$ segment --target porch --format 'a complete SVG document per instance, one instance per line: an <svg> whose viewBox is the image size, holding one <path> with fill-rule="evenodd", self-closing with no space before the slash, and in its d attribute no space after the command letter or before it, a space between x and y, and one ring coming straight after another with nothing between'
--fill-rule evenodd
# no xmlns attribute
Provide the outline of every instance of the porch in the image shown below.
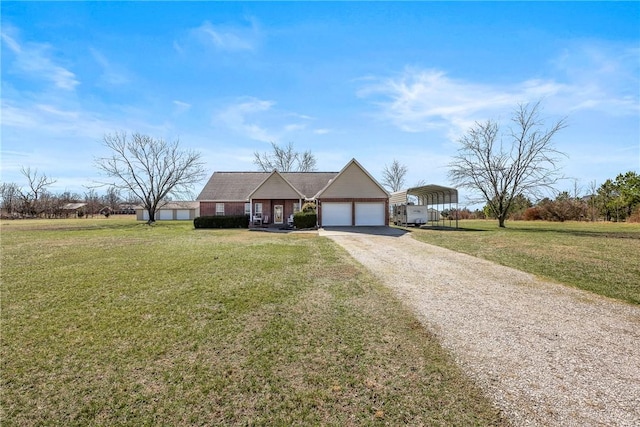
<svg viewBox="0 0 640 427"><path fill-rule="evenodd" d="M302 199L252 199L250 202L250 217L249 228L289 229L293 228L293 216L295 212L299 211L302 203Z"/></svg>

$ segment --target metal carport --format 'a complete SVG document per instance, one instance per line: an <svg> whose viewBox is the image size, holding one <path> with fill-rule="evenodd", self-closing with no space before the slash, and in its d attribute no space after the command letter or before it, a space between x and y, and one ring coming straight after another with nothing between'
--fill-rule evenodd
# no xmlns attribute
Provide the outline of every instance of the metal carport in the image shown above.
<svg viewBox="0 0 640 427"><path fill-rule="evenodd" d="M458 212L458 190L454 188L431 184L422 186L414 187L392 193L389 202L390 206L405 204L409 204L409 196L413 196L417 198L418 202L417 204L429 207L433 207L440 212L448 207L450 211L453 207ZM432 225L436 225L446 227L446 219L442 218L442 220L432 221ZM455 227L458 228L458 217L456 213L455 223ZM449 221L449 227L453 226L451 218Z"/></svg>

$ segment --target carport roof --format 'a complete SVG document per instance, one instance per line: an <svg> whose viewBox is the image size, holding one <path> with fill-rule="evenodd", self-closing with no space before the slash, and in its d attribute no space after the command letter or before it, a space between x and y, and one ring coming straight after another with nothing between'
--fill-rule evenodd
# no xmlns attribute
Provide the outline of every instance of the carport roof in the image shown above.
<svg viewBox="0 0 640 427"><path fill-rule="evenodd" d="M391 193L390 200L390 205L407 203L408 196L414 196L425 199L425 204L435 204L458 203L458 192L456 188L446 187L433 184L415 187Z"/></svg>

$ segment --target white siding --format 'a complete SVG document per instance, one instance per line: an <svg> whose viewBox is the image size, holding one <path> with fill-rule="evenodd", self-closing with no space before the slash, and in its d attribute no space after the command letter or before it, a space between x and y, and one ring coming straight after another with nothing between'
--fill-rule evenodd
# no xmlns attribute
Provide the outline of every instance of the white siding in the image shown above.
<svg viewBox="0 0 640 427"><path fill-rule="evenodd" d="M325 198L385 198L389 195L374 181L373 181L363 169L355 163L351 163L321 192L320 199Z"/></svg>
<svg viewBox="0 0 640 427"><path fill-rule="evenodd" d="M249 195L253 199L298 199L300 196L284 178L277 173L274 173L252 193Z"/></svg>
<svg viewBox="0 0 640 427"><path fill-rule="evenodd" d="M351 226L352 222L351 203L324 202L321 204L322 214L322 226Z"/></svg>

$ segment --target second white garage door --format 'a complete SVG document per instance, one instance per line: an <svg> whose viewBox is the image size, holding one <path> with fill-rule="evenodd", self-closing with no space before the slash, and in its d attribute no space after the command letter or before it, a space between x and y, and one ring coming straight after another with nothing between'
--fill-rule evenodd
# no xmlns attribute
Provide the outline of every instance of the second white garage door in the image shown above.
<svg viewBox="0 0 640 427"><path fill-rule="evenodd" d="M355 226L385 226L385 203L370 202L355 203Z"/></svg>
<svg viewBox="0 0 640 427"><path fill-rule="evenodd" d="M190 211L188 210L177 210L176 213L176 219L179 220L189 220L190 218Z"/></svg>
<svg viewBox="0 0 640 427"><path fill-rule="evenodd" d="M159 220L173 220L173 210L169 209L162 209L158 211L157 212L156 218Z"/></svg>
<svg viewBox="0 0 640 427"><path fill-rule="evenodd" d="M322 211L322 226L351 226L352 224L351 203L324 202L321 207Z"/></svg>

